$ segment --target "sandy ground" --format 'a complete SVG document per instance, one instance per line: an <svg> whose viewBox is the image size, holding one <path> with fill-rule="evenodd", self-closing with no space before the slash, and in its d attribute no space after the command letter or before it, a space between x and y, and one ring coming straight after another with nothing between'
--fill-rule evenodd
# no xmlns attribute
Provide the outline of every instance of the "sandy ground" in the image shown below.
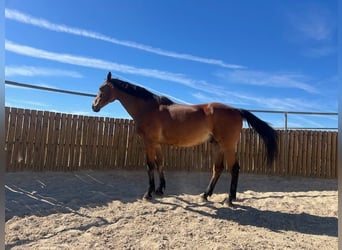
<svg viewBox="0 0 342 250"><path fill-rule="evenodd" d="M6 249L182 249L337 249L337 180L330 180L303 178L287 178L241 174L240 177L237 198L234 208L230 208L224 202L230 178L226 173L220 180L214 194L208 202L201 202L199 194L207 187L210 173L166 172L167 189L164 197L155 197L151 202L140 200L147 186L147 174L142 171L117 171L86 171L70 173L35 173L27 172L6 174Z"/></svg>

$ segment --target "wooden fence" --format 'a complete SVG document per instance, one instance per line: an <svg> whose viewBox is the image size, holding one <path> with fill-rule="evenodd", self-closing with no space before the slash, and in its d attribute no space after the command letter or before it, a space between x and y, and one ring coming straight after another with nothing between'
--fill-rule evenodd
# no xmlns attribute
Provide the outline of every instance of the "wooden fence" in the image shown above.
<svg viewBox="0 0 342 250"><path fill-rule="evenodd" d="M145 156L142 141L135 133L133 120L93 117L5 107L5 111L7 165L6 170L10 172L27 170L34 171L73 171L87 169L105 170L110 169L145 169ZM279 138L279 153L277 159L270 168L264 165L264 147L262 142L253 130L244 128L237 150L242 172L247 173L266 174L286 176L299 176L329 178L337 178L337 132L302 130L277 131ZM209 143L205 144L188 148L178 148L170 146L163 146L166 170L211 171L213 145Z"/></svg>

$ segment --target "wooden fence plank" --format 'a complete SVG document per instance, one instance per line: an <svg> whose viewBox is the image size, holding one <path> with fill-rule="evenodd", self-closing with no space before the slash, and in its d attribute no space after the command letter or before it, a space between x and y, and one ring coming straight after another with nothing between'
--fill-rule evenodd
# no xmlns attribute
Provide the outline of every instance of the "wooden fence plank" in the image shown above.
<svg viewBox="0 0 342 250"><path fill-rule="evenodd" d="M304 131L304 136L303 141L304 139L304 145L302 151L302 165L305 166L305 176L311 176L311 165L309 161L310 154L309 149L311 144L310 137L308 131Z"/></svg>
<svg viewBox="0 0 342 250"><path fill-rule="evenodd" d="M36 125L36 121L37 111L29 110L24 110L24 119L26 123L24 131L26 139L25 146L26 147L25 152L26 150L25 157L25 162L21 168L21 169L25 168L33 170L33 171L36 170L36 163L37 165L36 154L34 148L35 141Z"/></svg>
<svg viewBox="0 0 342 250"><path fill-rule="evenodd" d="M61 113L56 113L54 121L53 142L53 148L54 148L52 156L54 169L55 170L60 172L58 160L59 161L58 155L59 157L61 148L59 147L60 143L61 121Z"/></svg>
<svg viewBox="0 0 342 250"><path fill-rule="evenodd" d="M85 135L86 131L85 120L84 116L78 114L76 119L77 123L75 124L74 125L76 131L75 136L76 137L72 140L73 146L73 150L71 151L73 156L71 159L72 159L72 170L79 170L83 167L85 148Z"/></svg>
<svg viewBox="0 0 342 250"><path fill-rule="evenodd" d="M15 137L14 139L15 145L13 153L14 158L13 159L13 163L15 164L15 168L22 170L24 170L23 168L24 164L22 164L24 159L23 156L24 156L23 149L23 141L22 134L23 118L24 112L22 109L18 109L17 112L17 117L15 127Z"/></svg>
<svg viewBox="0 0 342 250"><path fill-rule="evenodd" d="M113 147L113 152L112 154L114 158L113 159L113 165L115 168L119 168L119 160L120 156L119 147L122 128L121 119L116 119L115 122L114 140Z"/></svg>
<svg viewBox="0 0 342 250"><path fill-rule="evenodd" d="M77 116L76 133L74 148L73 152L74 152L74 164L73 170L78 170L82 168L83 166L84 157L83 157L86 152L85 145L86 135L85 116L79 115Z"/></svg>
<svg viewBox="0 0 342 250"><path fill-rule="evenodd" d="M277 175L281 175L284 167L284 135L284 131L279 131L278 142L278 153L277 160L278 166L274 169L276 170L275 174Z"/></svg>
<svg viewBox="0 0 342 250"><path fill-rule="evenodd" d="M43 125L43 111L38 111L36 115L36 124L35 131L36 135L35 139L34 152L35 156L34 165L36 171L42 171L41 169L43 168L42 165L44 161L44 153L43 155L44 149L44 142Z"/></svg>
<svg viewBox="0 0 342 250"><path fill-rule="evenodd" d="M114 142L115 126L115 119L110 119L109 124L109 134L108 155L108 164L109 168L114 168L115 164L115 159L114 154L115 156L114 147Z"/></svg>
<svg viewBox="0 0 342 250"><path fill-rule="evenodd" d="M46 168L48 168L52 170L51 165L53 161L52 158L52 150L53 152L52 144L53 136L54 118L54 114L50 112L46 112L45 116L46 115L48 119L48 124L47 139L46 162Z"/></svg>
<svg viewBox="0 0 342 250"><path fill-rule="evenodd" d="M98 169L103 170L103 166L104 156L103 157L104 137L104 117L100 117L98 120L97 125L98 126L97 130L97 134L96 153L96 162Z"/></svg>
<svg viewBox="0 0 342 250"><path fill-rule="evenodd" d="M13 108L12 107L9 111L8 119L10 119L6 122L9 124L8 127L8 133L6 137L6 141L7 145L6 147L7 153L7 158L6 162L7 170L13 169L11 170L16 171L17 171L13 163L13 156L15 141L15 136L16 118L17 118L16 115L17 110Z"/></svg>
<svg viewBox="0 0 342 250"><path fill-rule="evenodd" d="M315 170L316 170L315 176L317 176L321 177L321 170L323 166L322 165L322 133L321 131L317 131L319 132L314 134L317 136L317 140L315 140L316 152L318 157L316 159L316 166Z"/></svg>
<svg viewBox="0 0 342 250"><path fill-rule="evenodd" d="M69 170L76 170L78 165L78 161L79 159L76 155L75 150L76 152L76 148L80 149L80 145L79 140L77 145L76 141L78 137L79 137L82 132L82 127L78 128L79 115L68 115L67 118L67 123L69 127L69 135L66 142L67 146L67 150L66 169Z"/></svg>
<svg viewBox="0 0 342 250"><path fill-rule="evenodd" d="M30 110L24 110L23 113L23 119L22 134L21 138L23 145L23 160L21 164L24 166L20 167L22 169L27 168L29 169L33 167L35 163L33 162L31 154L29 152L29 148L32 146L29 144L32 144L32 140L30 140Z"/></svg>
<svg viewBox="0 0 342 250"><path fill-rule="evenodd" d="M61 117L61 125L60 140L59 147L60 149L59 156L57 156L57 162L59 166L59 169L63 170L63 171L67 169L68 161L68 138L70 138L70 133L69 128L67 122L67 116L66 114L62 114Z"/></svg>
<svg viewBox="0 0 342 250"><path fill-rule="evenodd" d="M126 119L124 121L124 133L122 138L123 140L123 145L122 150L123 148L123 155L124 157L123 162L123 166L127 166L128 150L128 142L129 126L129 121L130 120Z"/></svg>
<svg viewBox="0 0 342 250"><path fill-rule="evenodd" d="M7 172L10 168L11 164L12 151L13 141L11 141L10 136L11 133L15 134L13 133L15 132L11 130L11 108L7 107L5 107L5 144L6 162L6 170Z"/></svg>
<svg viewBox="0 0 342 250"><path fill-rule="evenodd" d="M332 174L331 169L332 171L331 165L332 161L331 156L331 152L332 146L331 148L332 142L332 133L327 132L326 138L327 136L326 151L326 178L332 178Z"/></svg>
<svg viewBox="0 0 342 250"><path fill-rule="evenodd" d="M48 112L43 112L41 113L40 122L40 131L36 131L41 134L41 138L39 143L39 157L40 155L39 162L33 163L36 165L37 169L37 171L44 171L46 167L47 155L47 148L48 124Z"/></svg>
<svg viewBox="0 0 342 250"><path fill-rule="evenodd" d="M289 131L288 134L288 144L287 149L288 147L287 160L288 166L287 170L287 174L290 176L294 175L293 174L293 147L292 147L294 140L294 138L293 138L295 134L293 132L295 131Z"/></svg>
<svg viewBox="0 0 342 250"><path fill-rule="evenodd" d="M332 157L331 155L332 162L331 160L331 165L332 171L331 169L332 174L331 178L337 178L338 173L337 169L338 169L337 165L338 166L337 162L338 160L338 148L337 146L338 142L337 136L338 136L337 132L332 134L332 140L331 147L332 147L331 151Z"/></svg>
<svg viewBox="0 0 342 250"><path fill-rule="evenodd" d="M9 132L8 130L10 126L9 127L10 117L10 112L11 108L7 107L5 107L5 140L6 144L8 141L8 137L7 139Z"/></svg>
<svg viewBox="0 0 342 250"><path fill-rule="evenodd" d="M308 149L307 147L308 152L307 157L307 163L309 167L309 175L307 176L311 177L314 176L314 172L313 165L315 164L312 158L315 154L314 153L314 144L313 146L314 140L315 139L312 132L313 131L308 131L307 135L308 145Z"/></svg>
<svg viewBox="0 0 342 250"><path fill-rule="evenodd" d="M97 125L99 117L93 117L88 120L89 125L89 129L88 134L89 132L88 145L87 156L88 162L87 160L88 166L88 168L98 169L98 167L96 163L96 149L97 139L98 127Z"/></svg>
<svg viewBox="0 0 342 250"><path fill-rule="evenodd" d="M73 130L73 121L77 122L76 121L78 120L71 114L69 114L64 117L64 119L63 123L65 136L64 138L64 142L63 147L64 145L63 152L63 163L64 171L66 171L70 170L71 166L70 167L71 150L72 144L75 144L71 141L74 139L74 135L76 134L76 131Z"/></svg>
<svg viewBox="0 0 342 250"><path fill-rule="evenodd" d="M91 127L90 129L91 125L90 119L91 121L92 117L85 116L87 117L84 117L83 125L84 127L84 136L82 142L82 151L83 149L82 156L82 160L81 162L83 167L86 169L90 168L89 158L91 157L90 154L90 147L91 133L90 134Z"/></svg>
<svg viewBox="0 0 342 250"><path fill-rule="evenodd" d="M323 131L322 130L322 135L321 152L321 162L320 173L320 177L325 178L326 178L327 172L327 164L326 160L327 156L327 142L328 144L327 133Z"/></svg>

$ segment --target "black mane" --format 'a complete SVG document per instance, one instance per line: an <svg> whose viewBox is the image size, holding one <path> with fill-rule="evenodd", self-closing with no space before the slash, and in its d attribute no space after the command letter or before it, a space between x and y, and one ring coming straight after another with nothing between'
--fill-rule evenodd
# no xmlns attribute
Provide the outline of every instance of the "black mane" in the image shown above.
<svg viewBox="0 0 342 250"><path fill-rule="evenodd" d="M168 98L164 96L161 96L154 94L151 92L142 87L123 81L119 79L111 79L110 81L113 85L115 87L124 92L128 94L136 97L141 98L147 101L152 100L156 101L158 104L165 105L169 105L174 104L174 102Z"/></svg>

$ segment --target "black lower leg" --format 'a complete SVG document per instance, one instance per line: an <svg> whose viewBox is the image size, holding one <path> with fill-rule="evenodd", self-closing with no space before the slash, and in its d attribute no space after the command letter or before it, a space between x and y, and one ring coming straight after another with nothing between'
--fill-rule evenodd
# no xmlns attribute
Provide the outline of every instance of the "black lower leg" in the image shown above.
<svg viewBox="0 0 342 250"><path fill-rule="evenodd" d="M218 164L217 163L214 167L213 175L206 190L203 195L203 198L206 199L207 199L207 197L212 195L217 182L224 168L223 161Z"/></svg>
<svg viewBox="0 0 342 250"><path fill-rule="evenodd" d="M157 149L156 165L158 170L159 178L159 185L156 191L156 194L159 195L163 195L166 185L163 168L163 158L162 154L161 149L159 146Z"/></svg>
<svg viewBox="0 0 342 250"><path fill-rule="evenodd" d="M156 191L157 196L158 195L163 195L164 193L164 189L165 191L166 184L165 180L164 175L161 175L160 178L160 182L159 186Z"/></svg>
<svg viewBox="0 0 342 250"><path fill-rule="evenodd" d="M152 163L148 163L148 172L147 170L148 174L149 182L148 189L144 196L145 199L150 199L152 198L152 194L155 190L154 172L154 164Z"/></svg>
<svg viewBox="0 0 342 250"><path fill-rule="evenodd" d="M236 200L236 195L238 182L239 172L240 167L238 163L237 162L233 165L231 175L231 182L229 198L229 202L233 201L231 200Z"/></svg>
<svg viewBox="0 0 342 250"><path fill-rule="evenodd" d="M206 190L203 195L203 199L204 197L205 199L209 196L211 196L218 180L219 176L216 176L212 178Z"/></svg>

